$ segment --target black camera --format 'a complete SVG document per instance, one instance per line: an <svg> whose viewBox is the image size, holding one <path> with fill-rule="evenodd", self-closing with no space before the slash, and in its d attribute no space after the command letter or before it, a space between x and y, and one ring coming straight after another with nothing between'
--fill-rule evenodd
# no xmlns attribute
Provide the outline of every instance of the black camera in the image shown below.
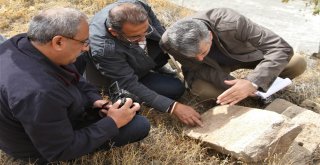
<svg viewBox="0 0 320 165"><path fill-rule="evenodd" d="M117 81L116 81L110 85L108 89L109 96L109 100L113 103L114 103L119 100L121 100L121 102L119 106L120 107L124 105L126 101L126 98L130 98L134 101L133 102L141 103L139 98L133 94L123 89L120 89ZM106 115L99 110L104 109L108 110L109 109L108 106L109 102L107 102L100 108L93 108L93 111L86 111L83 116L87 117L85 118L89 118L96 117L98 114L100 117L104 117ZM97 112L99 113L96 113Z"/></svg>
<svg viewBox="0 0 320 165"><path fill-rule="evenodd" d="M134 101L133 102L141 103L139 98L135 95L131 93L126 90L122 89L119 88L119 85L117 81L116 81L110 85L108 89L109 97L109 98L113 104L114 103L119 100L121 100L120 107L126 102L126 98L130 98Z"/></svg>

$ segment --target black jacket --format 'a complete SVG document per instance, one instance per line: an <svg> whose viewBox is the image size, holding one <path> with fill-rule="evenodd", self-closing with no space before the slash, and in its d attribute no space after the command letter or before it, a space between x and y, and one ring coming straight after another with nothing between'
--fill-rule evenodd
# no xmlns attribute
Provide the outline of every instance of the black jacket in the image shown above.
<svg viewBox="0 0 320 165"><path fill-rule="evenodd" d="M118 134L118 129L114 121L108 117L102 119L95 123L84 128L75 129L85 109L85 105L90 105L101 97L94 87L85 82L83 78L72 72L75 68L72 65L68 66L57 66L53 63L33 46L24 34L13 37L0 45L0 58L1 64L0 75L1 75L0 84L0 149L14 157L22 159L35 158L44 159L48 161L56 161L73 159L91 152Z"/></svg>
<svg viewBox="0 0 320 165"><path fill-rule="evenodd" d="M165 112L174 101L171 99L161 95L148 88L138 81L141 78L151 71L161 67L167 62L168 55L163 52L159 46L159 42L164 31L164 29L160 24L150 7L146 4L136 0L123 0L109 5L96 14L92 19L90 25L90 35L91 61L99 71L99 74L91 72L87 68L86 76L89 81L98 86L108 87L112 81L118 81L121 89L123 88L136 95L144 102L158 110ZM147 36L147 42L148 56L146 56L144 51L139 45L127 43L119 40L115 38L107 31L106 22L108 18L108 12L118 4L125 2L132 2L143 6L148 13L149 19L149 23L154 27L154 31L151 35ZM160 57L166 59L163 63L156 63ZM104 81L93 81L98 78Z"/></svg>

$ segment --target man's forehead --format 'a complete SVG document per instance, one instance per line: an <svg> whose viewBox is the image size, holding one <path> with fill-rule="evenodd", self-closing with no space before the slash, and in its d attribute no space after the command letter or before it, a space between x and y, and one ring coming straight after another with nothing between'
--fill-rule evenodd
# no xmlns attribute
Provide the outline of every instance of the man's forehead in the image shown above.
<svg viewBox="0 0 320 165"><path fill-rule="evenodd" d="M78 32L76 36L80 37L78 38L81 39L87 39L89 36L89 26L87 20L82 20L80 23Z"/></svg>
<svg viewBox="0 0 320 165"><path fill-rule="evenodd" d="M132 35L136 34L139 35L139 33L142 34L140 33L145 33L147 30L149 26L148 20L145 21L145 22L138 24L133 24L128 22L124 23L122 28L122 32L126 34L134 34Z"/></svg>

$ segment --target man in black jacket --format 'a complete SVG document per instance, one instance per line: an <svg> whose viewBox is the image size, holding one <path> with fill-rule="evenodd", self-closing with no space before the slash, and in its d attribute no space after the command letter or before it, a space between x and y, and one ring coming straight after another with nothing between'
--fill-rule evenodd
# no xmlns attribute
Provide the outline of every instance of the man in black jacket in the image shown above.
<svg viewBox="0 0 320 165"><path fill-rule="evenodd" d="M101 87L107 87L112 81L118 81L121 88L123 88L136 95L144 102L159 111L171 113L178 117L182 122L188 125L202 125L199 114L191 107L174 101L181 96L185 90L183 85L180 80L171 76L161 74L157 71L168 62L168 55L163 52L159 46L159 42L164 31L158 20L149 6L142 2L135 0L123 0L109 5L103 9L94 16L90 25L90 45L91 51L90 58L92 63L88 65L86 72L86 76L89 81ZM93 63L95 67L90 68Z"/></svg>
<svg viewBox="0 0 320 165"><path fill-rule="evenodd" d="M121 108L119 101L111 105L101 98L95 87L87 83L76 71L72 64L80 53L88 50L89 27L87 21L87 17L82 13L74 9L66 8L58 8L44 11L33 18L27 34L20 34L6 41L0 45L1 76L0 83L0 149L15 159L40 163L74 159L83 155L102 149L108 149L112 146L120 146L140 140L147 136L150 128L149 123L146 118L135 114L140 107L139 103L133 103L129 98ZM98 116L98 111L92 108L99 108L102 115Z"/></svg>

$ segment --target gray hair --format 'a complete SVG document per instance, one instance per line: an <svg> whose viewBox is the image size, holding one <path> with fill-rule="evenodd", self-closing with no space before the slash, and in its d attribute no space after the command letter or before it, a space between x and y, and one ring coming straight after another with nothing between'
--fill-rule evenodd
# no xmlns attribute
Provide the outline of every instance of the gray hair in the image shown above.
<svg viewBox="0 0 320 165"><path fill-rule="evenodd" d="M194 57L198 54L200 53L200 43L205 42L210 42L210 33L206 25L202 21L194 19L185 19L176 22L167 29L168 43L168 44L173 50L177 51L183 55L189 57Z"/></svg>
<svg viewBox="0 0 320 165"><path fill-rule="evenodd" d="M29 28L27 34L30 39L34 41L37 41L41 43L47 43L51 41L53 37L59 35L71 38L74 38L78 32L81 21L86 20L88 19L86 15L78 10L71 8L53 8L55 9L50 9L42 11L37 15L33 17L29 25Z"/></svg>
<svg viewBox="0 0 320 165"><path fill-rule="evenodd" d="M123 24L127 22L133 24L140 24L144 22L148 19L148 15L145 9L140 5L132 3L122 3L117 6L113 8L109 11L109 16L107 20L107 25L113 29L117 31L121 31L122 29Z"/></svg>

